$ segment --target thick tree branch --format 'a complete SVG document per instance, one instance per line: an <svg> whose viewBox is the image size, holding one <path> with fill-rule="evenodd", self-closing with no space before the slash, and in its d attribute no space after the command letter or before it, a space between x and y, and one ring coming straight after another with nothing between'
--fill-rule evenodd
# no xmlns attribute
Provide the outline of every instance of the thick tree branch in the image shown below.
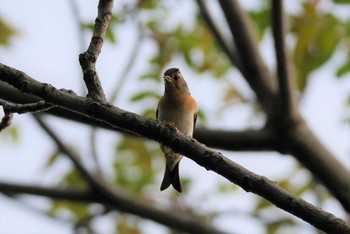
<svg viewBox="0 0 350 234"><path fill-rule="evenodd" d="M214 229L202 223L198 222L183 214L179 217L172 214L168 216L165 211L161 211L141 202L136 198L132 198L130 194L127 194L108 185L99 175L92 175L83 165L80 161L78 156L73 151L69 150L59 138L40 118L36 117L37 121L47 134L51 137L62 152L69 157L83 177L88 181L92 188L90 193L93 199L99 199L98 202L102 202L132 214L147 218L176 229L191 233L220 233L220 231Z"/></svg>
<svg viewBox="0 0 350 234"><path fill-rule="evenodd" d="M276 150L272 145L278 145L278 142L272 142L271 134L267 131L259 131L261 130L253 131L229 131L213 130L202 128L196 128L194 135L194 137L207 146L220 149L240 151L261 151ZM126 133L128 132L105 123L88 117L73 111L59 107L55 107L44 113L47 113L62 118L75 121L81 124L81 123L100 128L117 131L122 133ZM41 99L32 95L25 94L20 92L11 86L1 81L0 82L0 98L8 101L21 104L26 103L37 102Z"/></svg>
<svg viewBox="0 0 350 234"><path fill-rule="evenodd" d="M202 128L197 128L194 133L194 138L203 143L209 147L217 148L226 150L241 151L275 151L278 147L278 143L275 138L271 131L265 130L248 130L241 132L230 131L220 130L210 130Z"/></svg>
<svg viewBox="0 0 350 234"><path fill-rule="evenodd" d="M93 33L90 44L86 52L80 54L79 59L83 72L84 80L86 84L88 91L88 97L95 101L106 103L106 98L99 79L96 69L95 65L98 57L102 49L104 38L105 37L108 25L112 16L113 0L100 0L98 6L98 14L96 19Z"/></svg>
<svg viewBox="0 0 350 234"><path fill-rule="evenodd" d="M242 62L244 60L242 74L256 94L259 102L262 107L267 114L272 113L273 109L272 101L276 86L273 82L272 76L268 70L260 55L256 41L253 35L252 28L247 15L240 7L236 0L220 0L219 2L222 10L225 16L231 32L239 55Z"/></svg>
<svg viewBox="0 0 350 234"><path fill-rule="evenodd" d="M273 129L267 129L255 131L245 131L241 132L201 129L196 129L194 136L196 139L210 147L228 150L243 151L259 151L272 150L277 151L283 154L291 154L304 165L316 177L320 180L339 201L346 210L350 211L350 186L348 182L349 174L347 170L319 141L302 120L295 126L282 127L284 123L277 123L282 120L275 119ZM129 134L131 133L103 122L64 108L56 107L45 113L47 113L67 119L86 124ZM4 83L0 81L0 97L12 102L21 103L34 102L42 100L32 95L24 94Z"/></svg>
<svg viewBox="0 0 350 234"><path fill-rule="evenodd" d="M73 93L63 92L50 85L43 84L31 78L24 73L4 65L0 63L0 80L4 81L15 87L23 92L30 93L43 99L48 102L80 113L134 133L157 141L162 144L166 145L176 152L187 156L202 166L219 174L226 178L230 181L240 186L247 191L255 193L263 197L282 209L293 214L320 229L329 233L350 233L350 227L347 223L331 214L326 212L295 196L284 190L275 183L262 176L255 174L226 158L222 154L209 149L192 138L187 137L174 128L170 127L151 119L147 119L130 112L128 112L113 106L107 106L91 102L91 100L77 96ZM101 186L100 188L109 199L113 198L113 193Z"/></svg>
<svg viewBox="0 0 350 234"><path fill-rule="evenodd" d="M289 57L287 53L287 49L285 45L285 38L286 26L285 17L283 9L283 0L271 0L272 6L271 12L272 16L272 28L275 45L276 58L277 66L277 75L279 88L276 102L279 104L277 110L282 113L277 113L278 118L283 118L287 121L298 121L296 102L295 98L293 94L294 88L293 80L291 76L290 65Z"/></svg>

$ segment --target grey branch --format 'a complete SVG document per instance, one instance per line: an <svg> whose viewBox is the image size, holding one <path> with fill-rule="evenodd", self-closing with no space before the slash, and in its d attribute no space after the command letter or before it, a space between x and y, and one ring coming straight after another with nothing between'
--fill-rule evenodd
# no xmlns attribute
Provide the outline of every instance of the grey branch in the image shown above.
<svg viewBox="0 0 350 234"><path fill-rule="evenodd" d="M270 151L278 149L278 142L272 142L272 133L264 130L240 131L225 131L212 129L196 128L194 137L203 143L211 147L220 149L242 151ZM120 132L126 134L131 134L131 133L116 127L78 113L61 107L55 107L44 113L48 114L69 120L71 120L81 124L86 124L91 126ZM35 96L22 93L6 83L0 81L0 98L11 102L20 103L25 103L36 102L43 99L41 99ZM273 148L275 144L276 148Z"/></svg>
<svg viewBox="0 0 350 234"><path fill-rule="evenodd" d="M46 101L65 108L70 109L113 126L130 131L138 135L151 139L168 146L176 152L186 156L207 169L215 172L243 188L248 192L252 192L263 197L282 209L291 213L323 231L330 233L350 233L350 226L346 222L286 191L273 182L246 169L228 159L221 154L210 149L199 143L192 138L187 137L172 127L167 126L155 120L142 117L136 114L123 110L112 105L108 106L97 103L92 103L91 100L76 95L72 93L63 92L49 85L38 82L19 70L0 64L0 80L5 81L19 90L23 92L30 93L45 100ZM106 198L113 199L113 192L106 187L102 187L98 188L105 194ZM116 205L122 205L122 202L118 201Z"/></svg>
<svg viewBox="0 0 350 234"><path fill-rule="evenodd" d="M79 156L69 149L66 146L53 131L50 127L45 124L38 116L35 119L56 144L61 151L72 161L84 179L86 179L92 188L89 197L83 200L94 198L91 200L109 205L126 212L150 219L170 227L190 233L221 233L221 232L205 224L193 220L184 214L180 215L169 214L164 211L159 210L139 201L131 196L123 191L115 189L107 184L100 176L99 174L92 175L79 160Z"/></svg>
<svg viewBox="0 0 350 234"><path fill-rule="evenodd" d="M3 131L3 130L11 125L13 117L13 113L9 112L8 113L5 109L4 111L4 115L5 114L0 123L0 132Z"/></svg>
<svg viewBox="0 0 350 234"><path fill-rule="evenodd" d="M52 104L47 103L44 101L39 101L34 103L20 104L14 104L4 101L0 99L0 106L3 106L4 109L9 112L21 114L28 113L36 113L46 111L54 107Z"/></svg>
<svg viewBox="0 0 350 234"><path fill-rule="evenodd" d="M296 102L293 91L294 91L294 84L291 75L290 63L289 58L285 44L286 23L285 16L283 9L283 0L271 0L272 8L271 12L272 16L272 28L275 44L275 48L277 67L277 75L279 87L276 103L280 106L275 110L280 110L281 113L276 113L279 118L284 118L288 121L294 121L298 119L296 107Z"/></svg>
<svg viewBox="0 0 350 234"><path fill-rule="evenodd" d="M106 206L108 208L113 207L125 212L126 212L150 219L170 227L175 227L182 231L190 233L222 233L222 232L190 218L185 214L175 214L152 207L142 202L137 198L130 197L130 194L124 194L120 193L116 196L112 197L107 196L103 193L99 193L98 191L90 190L64 189L50 188L27 185L8 183L0 181L0 191L6 194L25 194L49 197L54 199L71 201L83 203L99 203Z"/></svg>
<svg viewBox="0 0 350 234"><path fill-rule="evenodd" d="M241 59L243 68L242 73L249 84L256 94L259 102L263 109L267 113L271 113L273 110L272 102L275 91L275 84L271 78L272 76L261 58L256 41L253 35L252 28L247 15L240 7L236 0L220 0L219 2L228 24L237 49L237 51Z"/></svg>
<svg viewBox="0 0 350 234"><path fill-rule="evenodd" d="M86 52L80 54L79 59L83 72L84 80L88 90L88 97L95 101L100 102L106 103L106 98L103 90L101 84L100 80L97 73L95 65L98 57L102 49L103 43L106 33L112 14L113 0L100 0L98 6L98 14L95 23L93 34L91 39L90 44Z"/></svg>
<svg viewBox="0 0 350 234"><path fill-rule="evenodd" d="M348 180L350 173L322 143L318 139L308 127L295 106L295 102L293 98L293 88L284 42L284 23L282 6L278 0L272 1L273 7L277 10L273 10L274 32L276 44L276 53L278 65L278 87L260 55L257 42L253 36L251 24L247 15L240 7L236 0L220 0L219 3L229 26L239 55L244 63L242 73L245 78L257 96L258 100L268 117L266 128L274 138L276 142L275 149L281 153L286 154L291 154L303 164L311 173L321 181L338 200L347 211L350 211L350 184Z"/></svg>
<svg viewBox="0 0 350 234"><path fill-rule="evenodd" d="M200 11L201 14L204 20L212 32L217 42L221 47L224 52L235 66L242 72L243 71L243 67L242 62L236 51L236 49L232 41L228 42L227 40L221 32L213 20L203 0L197 0L197 3L199 7Z"/></svg>

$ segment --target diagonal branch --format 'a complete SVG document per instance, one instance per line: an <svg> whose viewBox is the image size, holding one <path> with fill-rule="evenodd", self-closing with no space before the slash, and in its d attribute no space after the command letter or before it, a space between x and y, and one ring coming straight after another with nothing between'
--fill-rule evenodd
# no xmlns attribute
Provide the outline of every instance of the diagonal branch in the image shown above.
<svg viewBox="0 0 350 234"><path fill-rule="evenodd" d="M224 131L212 129L196 128L194 135L196 139L210 147L227 150L244 151L269 151L278 150L278 146L277 142L273 143L270 132L264 130L240 131ZM87 125L115 131L126 134L131 134L131 133L116 127L94 119L65 108L55 107L44 113L69 120L71 120L81 124L87 124ZM36 102L43 99L37 97L19 92L18 90L7 84L1 81L0 82L0 98L15 103L25 103ZM223 139L220 134L223 134Z"/></svg>
<svg viewBox="0 0 350 234"><path fill-rule="evenodd" d="M235 66L242 72L243 71L242 62L240 58L236 52L236 48L235 48L233 43L229 44L226 40L224 36L220 31L218 27L214 22L203 0L197 0L197 3L199 7L201 15L213 34L216 40L224 52Z"/></svg>
<svg viewBox="0 0 350 234"><path fill-rule="evenodd" d="M99 79L96 69L95 65L98 57L102 49L103 43L106 33L108 25L112 16L113 0L100 0L98 6L98 14L95 23L93 34L91 39L90 44L86 52L80 54L79 59L83 72L84 80L86 84L88 91L88 97L95 101L104 103L106 102L106 98Z"/></svg>
<svg viewBox="0 0 350 234"><path fill-rule="evenodd" d="M186 156L200 165L221 175L230 181L240 186L248 192L252 192L263 197L282 209L291 213L323 231L330 233L350 233L350 225L344 221L321 209L286 191L273 182L262 176L256 174L233 162L221 154L210 149L199 143L192 138L187 137L174 128L163 124L155 120L145 118L130 112L123 110L112 105L108 106L92 102L88 99L78 96L73 93L64 92L55 88L51 85L43 84L33 79L24 73L4 65L0 64L0 80L4 81L24 92L29 93L44 99L46 101L91 117L99 120L111 125L151 139L168 146L176 152ZM113 191L109 188L96 183L96 187L105 195L106 199L114 199ZM119 200L116 205L122 205ZM133 207L137 209L140 207Z"/></svg>
<svg viewBox="0 0 350 234"><path fill-rule="evenodd" d="M275 109L280 111L279 117L287 119L291 121L297 121L296 117L297 113L296 106L296 102L295 98L293 94L294 87L293 80L291 76L289 56L288 56L286 47L285 42L286 24L285 15L283 9L283 0L271 0L272 8L271 12L272 16L272 28L275 45L276 58L277 66L277 74L279 90L278 93L278 97L276 101L280 103L279 107Z"/></svg>
<svg viewBox="0 0 350 234"><path fill-rule="evenodd" d="M245 63L242 63L242 74L256 94L259 102L262 107L267 114L272 113L273 109L272 102L275 89L273 81L271 78L272 76L268 70L260 55L256 41L253 36L252 27L246 14L240 7L236 0L219 0L220 5L230 29L233 38L240 58Z"/></svg>
<svg viewBox="0 0 350 234"><path fill-rule="evenodd" d="M137 198L133 198L130 194L127 194L108 185L99 175L100 174L93 175L87 170L79 160L79 158L73 151L69 150L59 138L39 117L34 117L40 125L54 141L62 152L67 155L84 178L89 182L92 187L89 197L85 197L85 199L93 199L98 202L107 204L123 211L156 221L167 226L187 232L192 233L219 233L221 232L207 225L198 222L185 215L179 216L179 217L173 214L168 214L164 211L156 209L144 203L140 202Z"/></svg>

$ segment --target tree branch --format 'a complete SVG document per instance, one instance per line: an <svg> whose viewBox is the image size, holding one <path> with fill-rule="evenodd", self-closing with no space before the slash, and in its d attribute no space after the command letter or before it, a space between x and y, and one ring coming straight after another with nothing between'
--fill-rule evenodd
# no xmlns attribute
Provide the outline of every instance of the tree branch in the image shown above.
<svg viewBox="0 0 350 234"><path fill-rule="evenodd" d="M4 114L5 114L0 123L0 132L3 131L3 130L11 125L13 117L13 113L11 112L9 112L4 109Z"/></svg>
<svg viewBox="0 0 350 234"><path fill-rule="evenodd" d="M75 95L76 94L61 91L50 85L43 84L31 78L24 73L4 65L0 63L0 80L4 81L15 87L23 92L30 93L43 99L48 102L74 111L117 127L151 139L168 146L173 150L195 161L200 165L221 175L230 181L238 185L247 191L255 193L263 197L282 209L293 214L320 229L326 232L335 233L343 233L350 232L350 227L347 223L331 214L320 209L284 190L275 183L262 176L255 174L226 158L222 154L209 149L192 138L190 138L177 131L175 127L170 127L155 120L145 118L113 106L108 106L96 103L92 103L89 99ZM105 194L106 198L113 199L113 192L107 188L101 186L99 189Z"/></svg>
<svg viewBox="0 0 350 234"><path fill-rule="evenodd" d="M275 89L272 77L261 57L259 52L258 47L253 35L252 28L247 15L240 7L236 0L220 0L219 2L228 24L240 58L244 62L242 65L242 74L256 94L259 102L266 114L272 113L273 109L272 100Z"/></svg>
<svg viewBox="0 0 350 234"><path fill-rule="evenodd" d="M35 186L17 184L2 182L0 180L0 192L7 194L25 194L42 196L60 200L65 200L83 203L99 203L108 207L113 207L122 211L143 217L188 233L224 233L192 218L185 214L171 213L152 207L127 194L120 194L112 199L104 194L91 190L61 189L51 188L47 188Z"/></svg>
<svg viewBox="0 0 350 234"><path fill-rule="evenodd" d="M94 202L93 194L89 190L66 189L47 188L43 187L26 185L10 183L5 183L7 182L0 181L0 192L7 194L25 194L43 196L55 199L62 200L67 200L77 202Z"/></svg>
<svg viewBox="0 0 350 234"><path fill-rule="evenodd" d="M0 99L0 106L4 106L2 107L8 112L21 114L28 113L34 113L46 111L54 107L53 105L49 104L48 104L44 101L39 101L34 103L20 104L14 104L4 101Z"/></svg>
<svg viewBox="0 0 350 234"><path fill-rule="evenodd" d="M79 57L80 64L82 68L85 82L88 90L88 97L95 101L99 102L106 103L106 98L99 79L96 69L95 65L98 57L102 49L104 38L105 37L108 25L112 16L113 0L100 0L98 6L98 14L95 23L93 34L91 39L90 44L86 52L82 53Z"/></svg>
<svg viewBox="0 0 350 234"><path fill-rule="evenodd" d="M240 132L220 130L211 130L203 128L197 128L194 133L194 138L203 143L207 146L220 149L236 151L275 151L278 147L278 143L275 138L272 132L264 129L260 130L248 130Z"/></svg>
<svg viewBox="0 0 350 234"><path fill-rule="evenodd" d="M278 96L276 102L279 103L277 110L282 113L277 113L278 118L283 118L287 121L298 121L297 113L296 100L293 94L294 87L293 80L291 76L290 67L289 57L288 56L284 38L285 38L286 26L285 17L283 9L283 1L279 0L271 0L272 8L271 12L272 16L272 27L273 35L275 43L275 47L277 67L277 75L279 88L278 92Z"/></svg>
<svg viewBox="0 0 350 234"><path fill-rule="evenodd" d="M203 143L210 147L227 150L244 151L258 151L275 150L279 148L273 148L273 145L279 146L276 141L275 145L271 140L271 134L267 131L241 131L237 132L233 131L228 131L214 130L202 128L196 128L195 130L194 137ZM126 134L131 134L131 133L116 127L78 113L70 110L59 107L55 107L43 113L45 113L69 120L75 121L78 123L115 131ZM0 99L4 99L11 102L20 103L25 103L36 102L43 99L37 97L19 92L18 90L7 84L1 81L0 82ZM221 134L223 134L223 139L221 139ZM37 114L42 116L42 113Z"/></svg>
<svg viewBox="0 0 350 234"><path fill-rule="evenodd" d="M243 67L242 62L240 58L236 52L236 47L235 49L233 42L230 46L229 44L214 22L208 11L206 6L203 0L196 0L200 10L200 12L205 22L206 23L213 34L217 42L224 52L235 66L242 72L243 72Z"/></svg>
<svg viewBox="0 0 350 234"><path fill-rule="evenodd" d="M116 189L108 185L99 175L100 174L93 175L87 170L79 160L79 156L72 151L68 149L62 141L58 137L40 118L36 117L37 121L40 125L54 141L62 152L67 155L84 178L88 181L92 188L90 193L94 200L95 201L109 205L126 212L146 218L160 223L164 225L190 233L221 233L221 232L202 223L200 223L183 214L179 218L178 215L170 214L170 215L165 212L154 208L144 203L139 202L137 198L133 198L131 195Z"/></svg>

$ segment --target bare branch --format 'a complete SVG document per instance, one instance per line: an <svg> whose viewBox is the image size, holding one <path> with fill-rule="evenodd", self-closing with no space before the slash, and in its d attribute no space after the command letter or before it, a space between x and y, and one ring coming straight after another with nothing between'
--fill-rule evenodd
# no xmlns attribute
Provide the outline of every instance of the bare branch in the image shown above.
<svg viewBox="0 0 350 234"><path fill-rule="evenodd" d="M34 102L36 103L18 104L14 104L4 101L0 99L0 105L7 111L13 113L23 114L26 113L36 113L46 111L47 111L55 106L51 105L53 104L49 104L44 101Z"/></svg>
<svg viewBox="0 0 350 234"><path fill-rule="evenodd" d="M233 42L231 42L231 46L227 41L224 36L220 31L218 27L214 22L208 11L208 10L203 1L204 0L197 0L197 3L199 7L200 11L201 14L204 20L212 32L218 43L224 52L235 66L242 72L243 72L243 67L242 62L240 58L237 54Z"/></svg>
<svg viewBox="0 0 350 234"><path fill-rule="evenodd" d="M11 125L13 117L13 113L12 112L8 112L5 110L4 109L4 114L5 114L0 123L0 132L3 131L3 130Z"/></svg>
<svg viewBox="0 0 350 234"><path fill-rule="evenodd" d="M260 55L257 44L252 32L252 28L247 15L240 7L236 0L221 0L219 1L222 11L223 11L230 29L240 58L245 63L242 63L242 74L256 94L259 102L262 107L267 114L272 113L273 109L272 102L275 91L275 85L271 78L272 76L268 70Z"/></svg>
<svg viewBox="0 0 350 234"><path fill-rule="evenodd" d="M0 182L0 191L6 194L26 194L43 196L61 200L67 200L77 202L89 203L93 202L102 204L108 208L113 207L122 211L140 216L179 230L190 233L203 233L207 234L216 233L224 233L220 231L204 224L204 223L192 218L185 214L173 213L154 208L143 202L139 201L139 198L132 197L130 194L121 193L121 191L113 195L104 193L99 191L89 190L61 189L32 186Z"/></svg>
<svg viewBox="0 0 350 234"><path fill-rule="evenodd" d="M256 131L241 131L237 132L233 131L223 131L211 129L196 128L194 137L203 143L211 147L220 149L240 151L255 151L278 150L278 145L277 141L275 144L271 141L271 137L267 131L260 132L260 130ZM45 112L45 113L69 120L76 121L77 123L84 124L109 130L117 131L124 134L129 134L136 137L136 135L116 127L94 119L70 110L59 107L55 107ZM0 80L0 98L5 99L8 101L19 103L35 102L42 99L31 95L21 93L16 89L5 83ZM224 138L222 140L220 134L223 134ZM277 148L271 148L274 144Z"/></svg>
<svg viewBox="0 0 350 234"><path fill-rule="evenodd" d="M79 157L66 147L62 141L58 137L41 119L36 117L36 119L40 125L50 136L55 142L61 151L67 155L85 179L89 182L92 187L91 191L94 198L99 197L99 202L110 205L117 208L130 213L153 220L162 224L191 233L221 233L221 232L201 223L191 220L191 218L184 215L180 218L172 214L166 216L166 212L153 208L142 202L138 202L138 198L132 198L131 194L127 194L108 185L106 183L99 175L92 175L82 164L79 160Z"/></svg>
<svg viewBox="0 0 350 234"><path fill-rule="evenodd" d="M277 67L277 73L279 88L278 92L278 96L276 102L280 103L276 110L280 110L279 118L283 118L287 119L291 121L295 120L297 112L296 107L295 98L293 94L294 87L290 69L290 63L289 58L285 44L285 31L286 33L285 24L285 17L283 9L283 1L279 0L271 0L272 6L271 12L272 16L272 26L274 39L275 43L275 47Z"/></svg>
<svg viewBox="0 0 350 234"><path fill-rule="evenodd" d="M282 209L293 214L320 229L326 232L333 233L350 233L350 228L349 224L329 213L291 194L280 187L275 183L244 168L225 157L220 153L214 151L197 142L197 141L184 135L173 128L154 120L145 118L130 112L125 111L112 105L108 106L97 103L93 103L89 100L71 93L63 92L50 85L43 84L31 78L24 73L4 65L0 63L0 80L7 82L23 92L31 93L49 102L67 109L71 109L84 115L90 116L111 125L157 141L162 144L169 146L174 151L190 158L200 165L221 175L230 181L238 185L247 191L255 193L270 201ZM96 188L104 194L106 198L116 201L114 191L100 183L93 181ZM122 205L119 201L116 205ZM135 207L138 211L140 207Z"/></svg>
<svg viewBox="0 0 350 234"><path fill-rule="evenodd" d="M194 131L194 136L198 141L203 143L209 147L217 148L226 150L241 151L273 151L278 149L278 143L276 140L274 135L269 131L264 129L262 130L231 131L217 130L211 130L203 128L199 128Z"/></svg>
<svg viewBox="0 0 350 234"><path fill-rule="evenodd" d="M36 186L16 184L12 183L7 183L0 180L0 192L7 194L26 194L43 196L60 200L67 200L77 202L93 202L94 200L91 192L87 190L65 189L48 188Z"/></svg>
<svg viewBox="0 0 350 234"><path fill-rule="evenodd" d="M112 16L113 0L100 0L98 7L98 14L96 19L93 33L90 44L87 51L79 55L80 64L82 68L85 82L88 90L88 97L95 101L99 102L106 103L106 98L99 79L96 69L95 64L100 53L102 49L104 38L105 37L108 25Z"/></svg>

